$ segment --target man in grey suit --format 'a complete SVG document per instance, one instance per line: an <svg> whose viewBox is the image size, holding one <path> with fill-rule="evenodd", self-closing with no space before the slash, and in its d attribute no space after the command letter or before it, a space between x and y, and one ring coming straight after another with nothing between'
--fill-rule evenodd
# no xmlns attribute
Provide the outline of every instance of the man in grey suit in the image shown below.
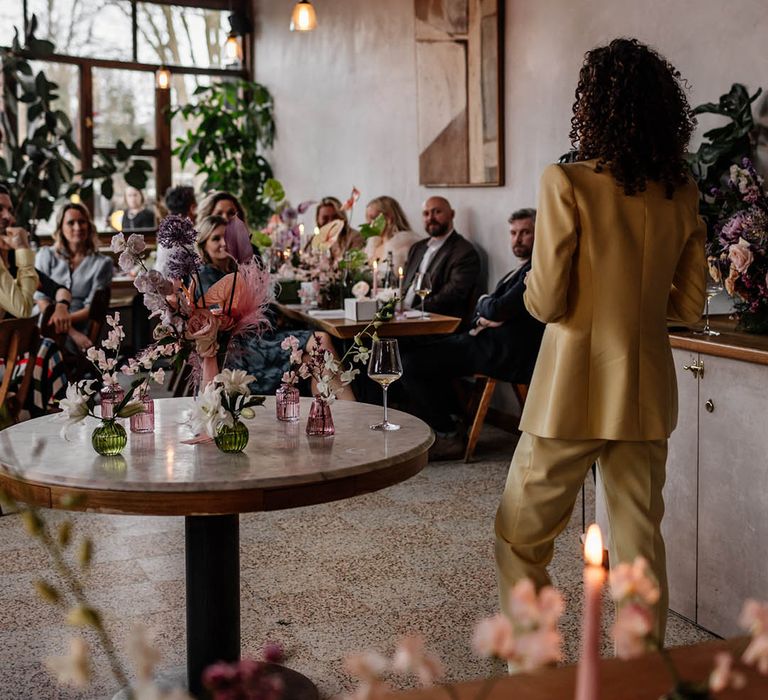
<svg viewBox="0 0 768 700"><path fill-rule="evenodd" d="M461 329L468 327L479 291L480 258L473 245L455 230L453 225L455 212L446 198L436 196L425 200L422 215L428 238L414 244L409 252L404 275L405 305L420 309L416 295L415 284L418 273L429 273L431 280L431 293L425 298L424 310L441 314L460 317L462 321Z"/></svg>

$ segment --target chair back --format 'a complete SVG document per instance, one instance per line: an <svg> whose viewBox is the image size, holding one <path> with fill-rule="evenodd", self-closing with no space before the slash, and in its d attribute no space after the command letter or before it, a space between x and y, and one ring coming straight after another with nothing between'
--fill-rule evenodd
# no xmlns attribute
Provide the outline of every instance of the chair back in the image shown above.
<svg viewBox="0 0 768 700"><path fill-rule="evenodd" d="M106 322L106 317L110 309L111 291L110 287L106 287L96 291L93 297L89 310L89 315L88 326L86 334L94 345L98 343L103 328Z"/></svg>
<svg viewBox="0 0 768 700"><path fill-rule="evenodd" d="M26 400L32 380L32 364L35 358L39 337L36 318L27 319L9 319L0 321L0 355L5 361L5 369L0 389L0 405L7 405L12 381L17 368L26 354L29 358L27 367L18 389L15 393L15 408L11 410L14 419L18 421L18 415Z"/></svg>

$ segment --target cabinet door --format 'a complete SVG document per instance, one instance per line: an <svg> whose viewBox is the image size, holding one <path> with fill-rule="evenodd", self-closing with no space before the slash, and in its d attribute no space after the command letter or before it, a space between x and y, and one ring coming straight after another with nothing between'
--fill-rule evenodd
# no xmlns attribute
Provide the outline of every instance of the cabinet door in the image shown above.
<svg viewBox="0 0 768 700"><path fill-rule="evenodd" d="M679 403L678 424L669 441L666 484L664 490L665 514L662 526L666 547L671 609L691 620L696 621L696 573L697 511L697 472L699 380L689 371L683 370L683 366L692 364L698 357L689 351L673 349L673 355L677 376Z"/></svg>
<svg viewBox="0 0 768 700"><path fill-rule="evenodd" d="M700 382L698 605L698 624L722 636L729 636L739 631L737 620L744 598L768 598L768 431L767 408L768 366L715 357L704 356L704 374ZM712 412L705 409L708 399L712 402Z"/></svg>

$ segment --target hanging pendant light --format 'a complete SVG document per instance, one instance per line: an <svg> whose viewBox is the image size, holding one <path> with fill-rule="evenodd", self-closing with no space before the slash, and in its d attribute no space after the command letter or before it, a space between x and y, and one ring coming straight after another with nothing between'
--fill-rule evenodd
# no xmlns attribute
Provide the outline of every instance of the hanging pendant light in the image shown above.
<svg viewBox="0 0 768 700"><path fill-rule="evenodd" d="M158 69L156 73L156 87L162 90L167 90L170 86L171 75L169 70L165 66L161 65Z"/></svg>
<svg viewBox="0 0 768 700"><path fill-rule="evenodd" d="M300 0L294 7L292 14L290 25L290 30L293 31L307 32L315 29L317 25L317 19L314 7L309 0Z"/></svg>
<svg viewBox="0 0 768 700"><path fill-rule="evenodd" d="M239 36L233 32L230 32L224 46L224 62L226 67L239 67L242 63L243 55Z"/></svg>

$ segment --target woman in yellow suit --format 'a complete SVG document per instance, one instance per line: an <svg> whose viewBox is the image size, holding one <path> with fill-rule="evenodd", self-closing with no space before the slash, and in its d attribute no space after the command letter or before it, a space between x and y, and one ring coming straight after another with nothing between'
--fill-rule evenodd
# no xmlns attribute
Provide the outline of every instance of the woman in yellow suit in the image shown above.
<svg viewBox="0 0 768 700"><path fill-rule="evenodd" d="M611 531L611 563L631 561L639 554L647 559L661 587L655 630L663 640L667 606L665 550L661 533L667 440L677 421L677 387L666 323L668 318L689 323L699 320L705 299L705 227L698 215L698 192L682 158L695 123L680 84L680 74L660 55L635 40L619 39L587 53L576 92L571 138L578 148L578 162L548 166L541 179L535 248L524 301L532 316L547 324L521 422L522 435L515 452L496 520L496 555L502 606L506 605L507 591L518 579L530 576L539 587L549 583L546 568L552 557L554 540L568 522L580 488L591 465L597 460L604 486Z"/></svg>

